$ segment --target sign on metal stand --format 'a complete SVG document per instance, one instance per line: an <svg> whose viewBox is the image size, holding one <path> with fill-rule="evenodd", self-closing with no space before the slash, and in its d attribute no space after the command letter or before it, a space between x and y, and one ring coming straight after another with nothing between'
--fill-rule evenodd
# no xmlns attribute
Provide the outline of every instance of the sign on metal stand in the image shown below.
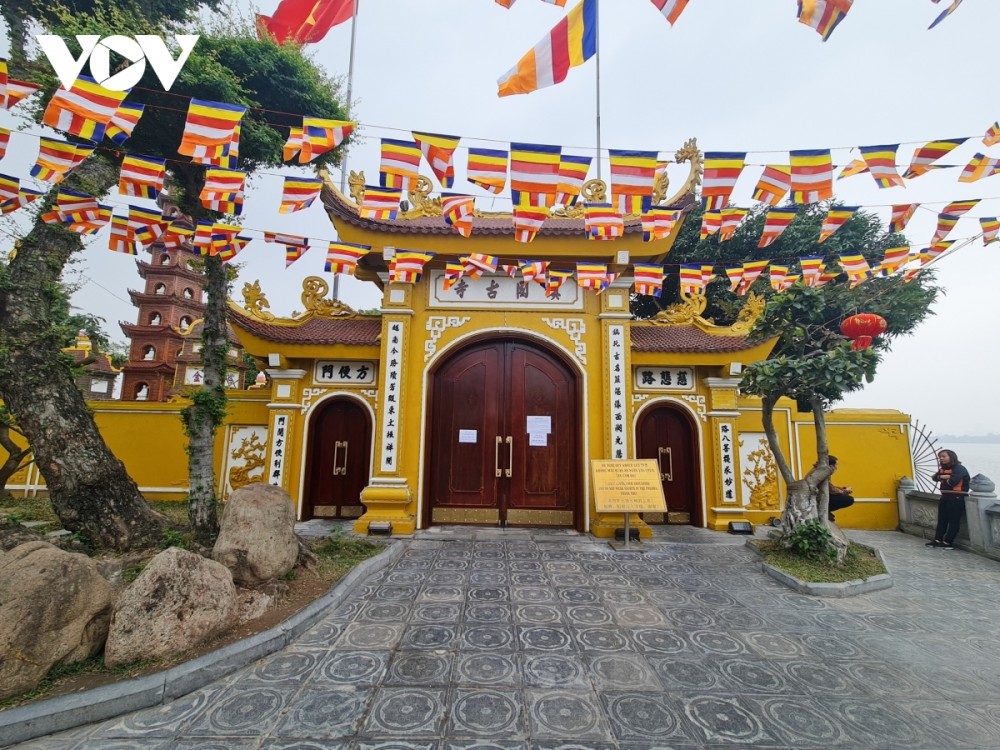
<svg viewBox="0 0 1000 750"><path fill-rule="evenodd" d="M662 487L660 472L655 459L622 460L605 460L593 459L591 463L595 500L595 510L600 513L623 513L625 538L622 546L612 541L611 546L616 549L630 550L630 513L666 513L667 509Z"/></svg>

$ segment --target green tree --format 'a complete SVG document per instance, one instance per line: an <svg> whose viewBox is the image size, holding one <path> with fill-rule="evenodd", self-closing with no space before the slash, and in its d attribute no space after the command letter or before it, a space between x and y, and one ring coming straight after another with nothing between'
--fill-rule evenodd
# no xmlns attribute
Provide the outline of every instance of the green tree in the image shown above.
<svg viewBox="0 0 1000 750"><path fill-rule="evenodd" d="M58 375L56 343L47 331L49 296L71 254L82 248L78 235L37 220L13 260L0 274L0 391L32 445L58 515L68 529L84 531L97 545L125 548L159 535L161 521L145 504L120 462L108 451L68 374ZM170 33L199 32L202 36L169 93L165 92L150 69L128 98L146 104L146 112L126 146L128 151L167 157L171 199L191 221L219 218L199 204L206 169L176 155L186 116L186 96L250 106L242 122L239 168L245 171L282 164L283 129L301 122L302 115L342 119L336 85L296 47L257 41L250 23L227 16L225 28L196 28L178 23L170 25ZM202 333L205 379L183 416L189 439L190 517L199 540L209 544L217 531L215 481L212 461L215 431L225 416L226 319L227 271L219 258L212 256L204 259L208 304ZM164 28L147 20L137 8L106 0L93 0L90 13L48 12L43 19L47 31L68 38L75 34L164 33ZM122 152L103 147L62 184L93 195L104 195L116 185ZM56 86L50 72L27 61L49 96ZM78 451L64 435L87 433L86 445ZM333 164L338 156L331 152L314 161L315 165ZM190 8L174 0L173 11Z"/></svg>
<svg viewBox="0 0 1000 750"><path fill-rule="evenodd" d="M924 272L908 283L899 275L888 278L872 278L851 289L845 273L818 289L798 282L782 293L773 293L766 273L751 289L767 297L766 309L750 334L755 341L777 340L769 357L744 369L741 390L761 398L763 427L780 473L789 491L781 522L786 533L812 518L827 519L829 466L825 414L832 404L874 379L877 366L895 338L910 333L927 316L938 293L930 273ZM767 210L764 205L754 208L729 242L719 242L716 236L700 241L701 210L691 211L667 259L669 274L662 299L634 298L632 311L639 317L649 317L679 298L676 264L702 262L726 265L765 259L789 265L802 256L823 256L827 267L837 269L837 255L861 253L874 269L887 249L909 244L903 235L887 233L876 215L860 211L823 244L818 243L821 225L830 205L815 204L803 207L799 215L777 241L767 248L757 248ZM799 408L813 412L816 433L817 461L804 477L796 477L781 448L773 419L774 407L783 396L795 400ZM855 351L839 328L844 319L861 311L883 316L888 328L867 350ZM729 283L718 277L707 287L708 306L704 316L723 322L733 321L743 302L729 291ZM838 540L839 555L846 549L846 540Z"/></svg>

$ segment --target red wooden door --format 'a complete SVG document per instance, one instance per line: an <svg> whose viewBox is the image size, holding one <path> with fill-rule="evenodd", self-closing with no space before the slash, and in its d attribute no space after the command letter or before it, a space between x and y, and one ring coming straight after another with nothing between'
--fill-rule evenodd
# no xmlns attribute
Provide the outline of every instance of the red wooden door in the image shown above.
<svg viewBox="0 0 1000 750"><path fill-rule="evenodd" d="M364 512L360 496L370 477L371 424L366 410L353 400L342 398L329 400L319 407L311 418L305 498L303 510L304 517L356 518Z"/></svg>
<svg viewBox="0 0 1000 750"><path fill-rule="evenodd" d="M698 481L698 458L695 428L685 413L671 406L659 406L646 411L639 420L637 440L637 459L655 459L658 463L668 511L661 519L658 514L645 514L643 519L650 523L660 522L701 525L700 511L701 503Z"/></svg>
<svg viewBox="0 0 1000 750"><path fill-rule="evenodd" d="M429 465L429 522L576 527L583 521L578 509L579 437L576 377L568 367L551 354L521 341L505 340L477 344L457 354L436 373L433 380Z"/></svg>

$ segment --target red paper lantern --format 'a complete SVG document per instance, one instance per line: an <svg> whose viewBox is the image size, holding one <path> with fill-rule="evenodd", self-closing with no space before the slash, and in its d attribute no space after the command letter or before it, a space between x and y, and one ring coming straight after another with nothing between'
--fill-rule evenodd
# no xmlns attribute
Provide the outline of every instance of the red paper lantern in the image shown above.
<svg viewBox="0 0 1000 750"><path fill-rule="evenodd" d="M841 331L844 335L853 340L851 349L855 351L869 349L873 337L884 333L887 328L887 320L876 314L865 313L853 315L845 319L841 325Z"/></svg>

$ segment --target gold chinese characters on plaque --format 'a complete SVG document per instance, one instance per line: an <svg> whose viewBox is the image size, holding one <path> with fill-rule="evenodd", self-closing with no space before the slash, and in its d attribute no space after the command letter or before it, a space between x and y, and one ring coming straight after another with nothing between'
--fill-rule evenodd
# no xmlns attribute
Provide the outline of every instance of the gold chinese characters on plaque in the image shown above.
<svg viewBox="0 0 1000 750"><path fill-rule="evenodd" d="M627 460L595 460L591 461L596 511L606 513L623 512L662 513L667 511L658 464L655 459Z"/></svg>

